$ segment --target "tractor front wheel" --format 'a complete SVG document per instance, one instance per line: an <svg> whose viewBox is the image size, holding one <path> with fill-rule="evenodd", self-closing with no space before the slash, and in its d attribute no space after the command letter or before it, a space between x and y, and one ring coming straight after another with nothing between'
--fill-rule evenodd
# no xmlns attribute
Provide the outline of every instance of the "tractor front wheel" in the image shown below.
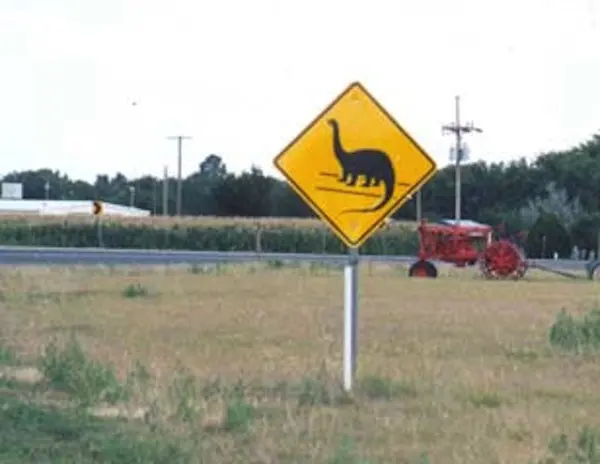
<svg viewBox="0 0 600 464"><path fill-rule="evenodd" d="M438 276L438 272L435 266L431 262L424 260L419 260L411 265L409 269L409 277L420 277L435 278Z"/></svg>
<svg viewBox="0 0 600 464"><path fill-rule="evenodd" d="M506 240L498 240L490 244L486 249L481 260L481 268L483 273L486 278L497 279L507 279L505 278L519 279L523 277L527 270L527 263L524 253L521 249L511 242Z"/></svg>

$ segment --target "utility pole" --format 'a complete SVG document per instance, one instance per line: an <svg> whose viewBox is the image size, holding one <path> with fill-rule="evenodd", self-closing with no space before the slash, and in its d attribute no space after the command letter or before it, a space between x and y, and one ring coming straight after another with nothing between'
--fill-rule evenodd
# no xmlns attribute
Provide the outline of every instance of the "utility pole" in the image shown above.
<svg viewBox="0 0 600 464"><path fill-rule="evenodd" d="M467 133L476 132L481 133L482 129L473 126L472 122L462 126L460 124L460 96L455 96L455 122L451 124L442 126L442 132L444 135L448 132L454 133L456 138L455 141L454 155L455 167L455 218L457 225L460 223L461 217L461 177L460 164L463 159L465 152L462 142L462 134ZM451 153L451 160L453 158Z"/></svg>
<svg viewBox="0 0 600 464"><path fill-rule="evenodd" d="M157 212L157 207L158 193L157 189L158 187L157 185L159 181L153 176L153 215L156 216Z"/></svg>
<svg viewBox="0 0 600 464"><path fill-rule="evenodd" d="M164 216L168 215L168 199L169 195L168 184L168 167L164 165L163 182L163 198L162 215Z"/></svg>
<svg viewBox="0 0 600 464"><path fill-rule="evenodd" d="M185 139L192 139L188 136L179 135L177 136L170 136L166 139L173 140L177 140L178 152L178 179L177 190L176 207L177 215L181 217L182 192L182 141Z"/></svg>

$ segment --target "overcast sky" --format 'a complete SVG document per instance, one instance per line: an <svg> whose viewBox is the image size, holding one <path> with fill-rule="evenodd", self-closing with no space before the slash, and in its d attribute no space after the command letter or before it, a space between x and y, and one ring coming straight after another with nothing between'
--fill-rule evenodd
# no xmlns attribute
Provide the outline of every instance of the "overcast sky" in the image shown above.
<svg viewBox="0 0 600 464"><path fill-rule="evenodd" d="M484 129L484 133L467 137L472 159L503 160L573 147L600 131L600 0L286 0L0 0L0 152L3 162L0 172L47 167L67 172L71 176L93 180L96 174L120 171L128 176L161 175L164 164L176 173L176 144L165 137L182 133L194 138L184 142L184 175L194 171L206 154L220 154L230 170L238 171L256 164L273 175L272 161L279 151L351 82L359 79L441 166L447 163L452 138L441 134L441 125L454 120L454 95L461 94L463 117Z"/></svg>

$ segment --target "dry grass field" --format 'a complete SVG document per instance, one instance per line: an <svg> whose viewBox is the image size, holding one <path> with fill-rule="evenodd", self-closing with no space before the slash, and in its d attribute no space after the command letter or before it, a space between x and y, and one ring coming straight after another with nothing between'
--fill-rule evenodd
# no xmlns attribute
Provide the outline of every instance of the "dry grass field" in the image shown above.
<svg viewBox="0 0 600 464"><path fill-rule="evenodd" d="M562 433L576 438L584 426L600 426L600 370L596 356L559 354L548 342L548 331L562 307L577 314L600 306L600 286L596 283L532 273L520 282L483 281L470 271L451 270L435 281L406 278L406 270L380 265L360 269L360 347L357 393L349 399L340 393L343 308L343 272L318 266L286 267L255 264L201 269L17 268L0 270L0 341L26 359L36 359L53 339L64 341L74 334L90 358L113 366L121 381L138 361L152 375L146 392L139 387L129 403L152 405L149 416L175 434L184 435L194 449L195 462L224 463L476 463L537 464L549 451L549 443ZM224 426L226 421L249 426L238 433ZM229 394L235 388L244 398L232 405Z"/></svg>

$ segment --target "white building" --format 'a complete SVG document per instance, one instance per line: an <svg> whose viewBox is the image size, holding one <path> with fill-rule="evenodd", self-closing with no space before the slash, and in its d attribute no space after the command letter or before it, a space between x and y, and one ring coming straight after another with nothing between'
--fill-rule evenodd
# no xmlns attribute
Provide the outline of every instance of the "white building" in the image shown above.
<svg viewBox="0 0 600 464"><path fill-rule="evenodd" d="M0 199L0 215L5 214L9 215L26 214L53 215L92 215L94 210L93 201L89 200L85 201L49 200L25 199ZM103 206L103 216L119 216L142 217L150 215L150 211L111 203L101 202Z"/></svg>

